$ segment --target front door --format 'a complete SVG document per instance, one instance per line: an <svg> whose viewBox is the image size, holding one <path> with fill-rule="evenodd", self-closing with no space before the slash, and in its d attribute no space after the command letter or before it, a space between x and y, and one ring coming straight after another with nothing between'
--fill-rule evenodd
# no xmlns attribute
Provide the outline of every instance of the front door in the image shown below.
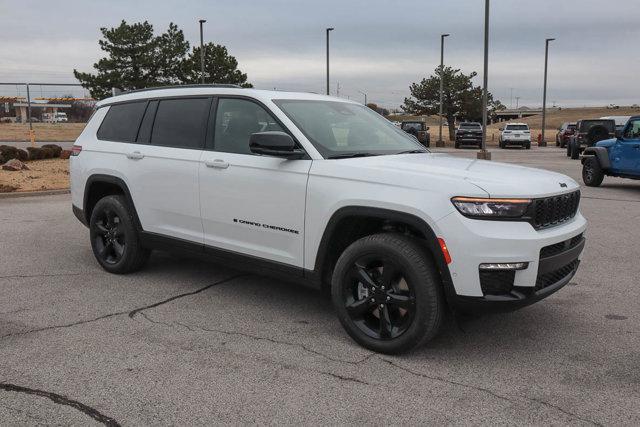
<svg viewBox="0 0 640 427"><path fill-rule="evenodd" d="M307 182L311 160L288 160L281 158L252 154L249 148L249 138L252 133L263 131L287 131L264 106L249 98L228 98L220 97L212 113L207 148L202 157L199 168L201 211L204 230L204 241L206 246L275 261L297 267L303 267L303 250L305 203Z"/></svg>
<svg viewBox="0 0 640 427"><path fill-rule="evenodd" d="M612 169L618 173L637 175L640 171L640 118L631 119L625 128L622 138L618 140L615 146L611 150L611 155Z"/></svg>

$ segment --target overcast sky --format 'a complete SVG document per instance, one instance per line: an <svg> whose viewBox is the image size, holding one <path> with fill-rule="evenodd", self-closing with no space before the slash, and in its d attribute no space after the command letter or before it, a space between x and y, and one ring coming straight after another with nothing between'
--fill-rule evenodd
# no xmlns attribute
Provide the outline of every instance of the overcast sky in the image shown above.
<svg viewBox="0 0 640 427"><path fill-rule="evenodd" d="M400 106L410 84L430 74L439 63L440 33L451 33L445 45L445 63L467 72L478 71L476 83L481 85L484 0L385 0L338 0L132 1L60 1L0 0L0 81L74 82L72 70L92 71L92 66L102 55L97 42L100 36L99 28L117 26L122 18L130 22L149 20L160 33L173 21L181 28L192 45L199 42L198 19L206 19L205 40L226 45L256 88L323 92L325 83L325 27L336 27L331 36L331 90L334 95L339 81L341 96L362 100L360 91L368 93L368 100L389 107ZM544 38L555 37L550 49L548 100L562 106L572 106L640 103L640 87L637 78L640 62L637 46L640 41L640 0L491 0L489 90L508 107L518 95L520 105L541 106L544 60ZM0 88L1 94L16 93L16 88Z"/></svg>

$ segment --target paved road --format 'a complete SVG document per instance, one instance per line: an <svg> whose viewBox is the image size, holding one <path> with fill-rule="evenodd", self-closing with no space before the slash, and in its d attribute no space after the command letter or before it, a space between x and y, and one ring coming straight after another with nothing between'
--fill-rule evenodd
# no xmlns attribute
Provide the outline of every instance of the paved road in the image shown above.
<svg viewBox="0 0 640 427"><path fill-rule="evenodd" d="M343 332L328 301L315 291L213 265L156 254L143 272L126 276L109 275L99 268L91 255L87 230L72 217L68 195L0 200L0 424L112 424L311 423L440 424L640 424L640 262L640 182L607 179L601 189L584 189L583 211L591 222L583 264L572 284L543 302L514 313L467 320L457 327L452 321L431 345L402 357L376 355L355 345ZM494 158L546 166L578 177L578 164L561 156L557 150L494 152ZM458 155L475 155L472 149Z"/></svg>

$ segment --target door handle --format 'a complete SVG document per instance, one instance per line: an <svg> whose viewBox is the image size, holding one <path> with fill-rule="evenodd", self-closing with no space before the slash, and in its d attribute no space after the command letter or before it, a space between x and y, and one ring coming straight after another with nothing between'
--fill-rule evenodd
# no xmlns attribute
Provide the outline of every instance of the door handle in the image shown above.
<svg viewBox="0 0 640 427"><path fill-rule="evenodd" d="M138 160L144 158L144 154L138 151L134 151L126 154L127 158L135 160Z"/></svg>
<svg viewBox="0 0 640 427"><path fill-rule="evenodd" d="M209 160L205 161L205 165L208 167L214 168L225 169L229 167L229 163L221 159L217 159L213 160Z"/></svg>

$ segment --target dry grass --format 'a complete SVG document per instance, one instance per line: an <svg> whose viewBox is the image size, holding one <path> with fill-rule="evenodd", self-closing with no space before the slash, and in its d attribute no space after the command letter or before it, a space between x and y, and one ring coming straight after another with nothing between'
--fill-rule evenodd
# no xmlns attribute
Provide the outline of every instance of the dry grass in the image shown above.
<svg viewBox="0 0 640 427"><path fill-rule="evenodd" d="M36 141L58 142L65 141L74 141L79 135L85 127L85 123L33 123L33 128L35 132ZM5 123L0 123L0 142L25 141L29 141L29 124Z"/></svg>
<svg viewBox="0 0 640 427"><path fill-rule="evenodd" d="M51 190L56 189L65 189L69 188L69 160L57 159L32 161L25 163L31 170L15 171L10 171L0 170L0 192L9 192L13 186L16 191L22 192Z"/></svg>

